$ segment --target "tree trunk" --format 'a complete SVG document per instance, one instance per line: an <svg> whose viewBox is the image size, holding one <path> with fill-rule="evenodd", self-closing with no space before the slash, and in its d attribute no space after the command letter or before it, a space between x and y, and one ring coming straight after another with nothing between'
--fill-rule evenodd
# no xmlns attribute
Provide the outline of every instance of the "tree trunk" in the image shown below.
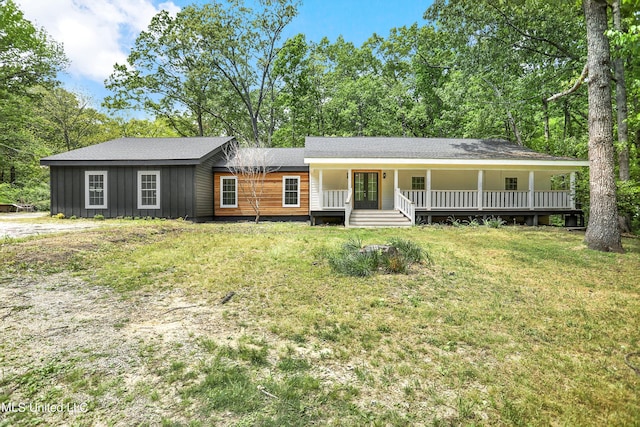
<svg viewBox="0 0 640 427"><path fill-rule="evenodd" d="M588 91L589 111L588 121L589 125L590 199L590 212L588 226L584 241L591 250L623 252L617 217L613 135L613 123L610 82L610 48L605 32L607 28L607 2L603 0L584 0L584 9L587 31L587 59L589 75Z"/></svg>
<svg viewBox="0 0 640 427"><path fill-rule="evenodd" d="M630 153L629 149L627 120L628 116L627 104L626 85L624 71L624 63L622 58L616 58L613 62L614 74L616 85L616 103L617 119L619 179L627 182L630 178ZM622 31L620 4L620 0L614 0L613 5L613 17L614 29L618 31ZM631 232L631 221L629 215L620 214L618 219L620 232Z"/></svg>
<svg viewBox="0 0 640 427"><path fill-rule="evenodd" d="M549 152L550 129L550 124L548 110L548 102L545 97L542 99L543 107L543 113L544 131L544 135L547 152Z"/></svg>

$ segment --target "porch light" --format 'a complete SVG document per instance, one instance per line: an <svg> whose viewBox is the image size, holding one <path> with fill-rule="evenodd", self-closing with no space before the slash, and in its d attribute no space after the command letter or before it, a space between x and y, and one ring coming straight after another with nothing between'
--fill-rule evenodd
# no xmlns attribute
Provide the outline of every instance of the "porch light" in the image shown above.
<svg viewBox="0 0 640 427"><path fill-rule="evenodd" d="M383 179L386 179L386 172L383 172Z"/></svg>

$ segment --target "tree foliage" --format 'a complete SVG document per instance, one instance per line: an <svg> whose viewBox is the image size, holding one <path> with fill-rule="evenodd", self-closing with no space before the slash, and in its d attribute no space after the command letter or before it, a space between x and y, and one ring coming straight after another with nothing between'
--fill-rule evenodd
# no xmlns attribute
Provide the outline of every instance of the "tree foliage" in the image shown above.
<svg viewBox="0 0 640 427"><path fill-rule="evenodd" d="M55 74L65 63L61 48L25 19L11 0L2 0L2 39L0 43L0 109L4 120L0 122L0 180L9 181L9 164L15 167L14 175L43 180L37 161L38 156L123 136L154 136L231 135L252 146L302 146L306 135L333 136L484 137L504 138L552 155L588 157L588 84L580 84L587 75L587 26L581 2L557 0L435 0L417 24L393 29L386 35L374 34L359 47L345 38L310 40L301 33L284 41L282 33L298 12L296 0L217 1L184 7L176 16L161 11L138 37L126 63L116 65L106 84L113 94L103 104L118 112L131 108L143 111L151 120L111 118L90 107L81 96L55 87ZM619 84L612 102L618 112L627 106L627 118L613 124L613 132L626 141L616 145L616 173L624 182L617 185L620 195L619 210L629 214L634 225L640 223L640 212L630 208L640 181L638 150L640 139L640 23L638 0L606 0L609 6L619 3L620 25L608 24L614 64L624 78L627 101L623 101Z"/></svg>
<svg viewBox="0 0 640 427"><path fill-rule="evenodd" d="M287 0L258 0L256 10L246 7L239 1L230 2L227 6L217 2L188 6L174 17L164 10L154 17L147 30L140 34L128 58L128 64L117 64L106 85L115 92L106 102L112 108L138 107L168 120L181 135L231 135L256 144L269 139L273 131L269 111L265 105L272 94L277 76L272 71L283 30L296 14L296 5Z"/></svg>

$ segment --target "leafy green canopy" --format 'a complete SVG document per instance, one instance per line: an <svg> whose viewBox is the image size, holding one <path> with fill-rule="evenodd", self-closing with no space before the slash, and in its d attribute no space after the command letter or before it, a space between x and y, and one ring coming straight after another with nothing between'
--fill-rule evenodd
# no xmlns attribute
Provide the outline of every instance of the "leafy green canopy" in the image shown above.
<svg viewBox="0 0 640 427"><path fill-rule="evenodd" d="M271 72L278 51L283 29L297 13L297 5L287 0L259 0L256 10L246 7L239 1L230 2L227 6L217 2L186 7L173 18L164 10L154 17L147 30L140 34L128 58L128 64L116 64L113 73L107 81L107 87L115 93L104 101L111 108L141 108L160 117L166 117L181 135L233 135L256 144L264 141L266 135L270 135L273 124L265 104L273 92L276 77Z"/></svg>

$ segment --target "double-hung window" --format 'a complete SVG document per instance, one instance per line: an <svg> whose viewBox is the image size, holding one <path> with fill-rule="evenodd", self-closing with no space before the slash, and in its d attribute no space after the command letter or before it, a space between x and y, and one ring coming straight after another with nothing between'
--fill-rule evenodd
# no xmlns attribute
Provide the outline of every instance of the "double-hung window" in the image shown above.
<svg viewBox="0 0 640 427"><path fill-rule="evenodd" d="M411 184L412 190L425 190L425 177L423 176L413 176L411 179Z"/></svg>
<svg viewBox="0 0 640 427"><path fill-rule="evenodd" d="M283 176L283 207L300 207L300 176Z"/></svg>
<svg viewBox="0 0 640 427"><path fill-rule="evenodd" d="M160 171L151 171L143 170L138 172L138 209L160 209Z"/></svg>
<svg viewBox="0 0 640 427"><path fill-rule="evenodd" d="M220 206L223 208L238 208L237 178L238 177L233 176L221 176L220 179Z"/></svg>
<svg viewBox="0 0 640 427"><path fill-rule="evenodd" d="M85 171L85 209L107 209L107 171Z"/></svg>
<svg viewBox="0 0 640 427"><path fill-rule="evenodd" d="M508 177L506 178L505 179L505 190L508 191L517 191L518 187L518 182L517 178L513 177Z"/></svg>

